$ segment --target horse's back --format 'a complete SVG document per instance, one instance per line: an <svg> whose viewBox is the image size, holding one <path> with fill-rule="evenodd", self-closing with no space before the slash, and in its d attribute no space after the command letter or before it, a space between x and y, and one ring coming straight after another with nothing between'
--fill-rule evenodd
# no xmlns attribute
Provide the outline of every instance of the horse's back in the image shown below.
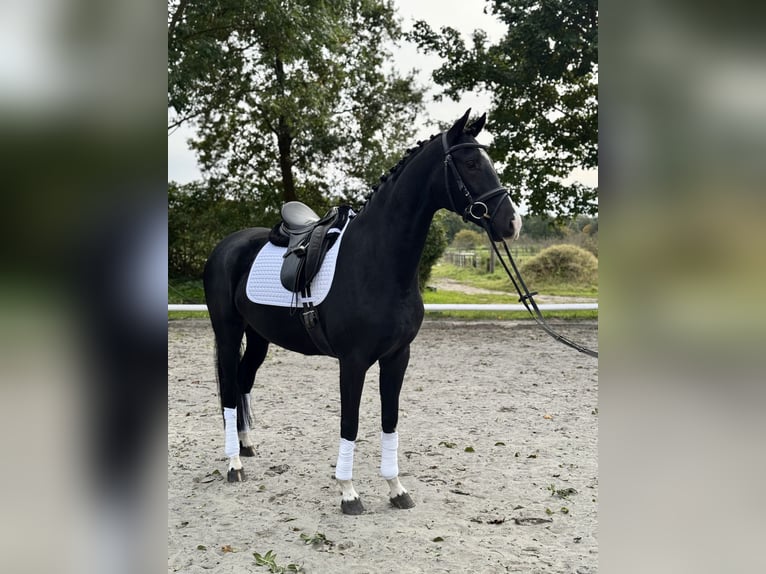
<svg viewBox="0 0 766 574"><path fill-rule="evenodd" d="M267 243L270 229L264 228L249 228L232 233L219 242L209 256L204 269L203 279L206 301L211 314L224 307L231 308L237 286L244 275L248 273L250 267L260 249Z"/></svg>

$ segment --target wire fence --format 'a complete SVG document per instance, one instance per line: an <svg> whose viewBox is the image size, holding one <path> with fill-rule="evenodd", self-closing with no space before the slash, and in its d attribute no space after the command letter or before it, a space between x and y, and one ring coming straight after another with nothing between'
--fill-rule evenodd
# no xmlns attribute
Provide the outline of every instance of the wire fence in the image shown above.
<svg viewBox="0 0 766 574"><path fill-rule="evenodd" d="M494 271L495 256L493 251L486 247L482 247L475 249L468 249L464 250L451 248L447 249L442 256L442 261L449 264L462 268L469 267L476 269L481 269L490 273ZM512 246L511 251L514 257L518 261L535 255L541 251L542 247L535 245Z"/></svg>

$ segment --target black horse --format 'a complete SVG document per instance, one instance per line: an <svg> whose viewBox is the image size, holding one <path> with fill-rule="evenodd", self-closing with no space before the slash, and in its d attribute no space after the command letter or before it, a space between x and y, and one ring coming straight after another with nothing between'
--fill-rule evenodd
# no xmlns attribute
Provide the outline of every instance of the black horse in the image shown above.
<svg viewBox="0 0 766 574"><path fill-rule="evenodd" d="M341 405L340 443L336 474L341 490L341 508L345 514L360 514L364 509L351 481L360 402L366 371L378 360L380 369L379 386L382 412L381 455L381 476L389 482L391 503L398 508L411 508L414 503L399 481L397 457L398 442L397 427L400 390L410 354L410 344L418 332L425 314L418 284L418 266L434 212L444 207L483 227L495 241L519 235L521 221L484 148L474 140L485 124L486 115L467 126L470 109L447 131L418 144L385 176L356 216L348 222L338 253L333 284L322 304L316 305L325 339L339 361ZM205 294L217 346L217 372L225 427L225 451L229 459L228 481L244 480L240 456L254 456L250 435L250 393L257 370L264 360L269 342L306 355L324 354L295 309L254 303L246 296L246 285L252 263L269 239L270 229L254 228L233 233L218 244L210 255L204 273ZM247 338L245 350L240 353L243 336Z"/></svg>

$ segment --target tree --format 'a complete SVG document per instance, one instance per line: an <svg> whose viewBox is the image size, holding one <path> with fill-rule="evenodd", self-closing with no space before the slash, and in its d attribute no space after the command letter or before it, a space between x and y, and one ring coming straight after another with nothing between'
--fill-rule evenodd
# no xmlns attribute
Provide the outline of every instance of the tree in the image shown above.
<svg viewBox="0 0 766 574"><path fill-rule="evenodd" d="M203 183L194 183L183 185L170 182L168 186L168 272L170 278L201 278L205 262L212 249L222 238L230 233L243 228L264 224L248 200L240 198L227 198L223 192Z"/></svg>
<svg viewBox="0 0 766 574"><path fill-rule="evenodd" d="M275 211L282 202L300 199L321 213L328 205L332 196L357 201L373 181L400 157L409 138L409 126L422 108L422 92L414 86L412 73L404 77L385 67L390 55L385 43L400 39L401 32L391 0L225 0L207 1L169 0L168 31L168 102L179 118L170 127L193 120L199 135L192 142L203 171L216 186L226 186L228 195L244 195L255 199L264 210Z"/></svg>
<svg viewBox="0 0 766 574"><path fill-rule="evenodd" d="M486 236L476 231L466 229L462 229L456 233L452 242L451 243L452 247L463 250L473 250L480 246L485 245L487 241Z"/></svg>
<svg viewBox="0 0 766 574"><path fill-rule="evenodd" d="M560 218L597 212L597 190L579 183L563 183L575 168L591 169L597 167L597 93L598 13L597 0L488 0L488 9L508 26L505 36L496 44L490 45L483 30L473 31L472 45L467 46L456 29L444 27L436 34L425 21L418 21L409 35L422 50L440 55L445 61L433 74L434 80L444 88L442 95L457 100L463 92L485 88L493 97L487 128L495 135L490 155L499 164L501 179L509 185L517 203L523 197L532 214L551 212Z"/></svg>
<svg viewBox="0 0 766 574"><path fill-rule="evenodd" d="M524 218L523 223L523 235L525 239L534 240L560 239L565 236L565 227L562 222L555 221L546 216L536 215L532 215Z"/></svg>

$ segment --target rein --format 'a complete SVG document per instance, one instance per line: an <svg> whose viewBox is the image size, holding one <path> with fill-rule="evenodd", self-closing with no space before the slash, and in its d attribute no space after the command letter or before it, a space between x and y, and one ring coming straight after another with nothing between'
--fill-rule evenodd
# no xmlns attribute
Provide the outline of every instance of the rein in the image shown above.
<svg viewBox="0 0 766 574"><path fill-rule="evenodd" d="M520 297L519 300L543 330L556 340L580 352L598 359L598 352L592 350L561 335L553 330L543 317L533 297L538 292L530 292L522 278L505 240L502 240L503 246L514 273L512 273L489 233L489 229L485 227L489 237L493 249Z"/></svg>
<svg viewBox="0 0 766 574"><path fill-rule="evenodd" d="M533 297L538 292L530 292L522 278L505 240L501 240L511 268L507 264L492 237L490 227L501 201L497 203L491 215L486 202L501 194L507 196L510 202L510 195L507 188L501 186L484 193L475 199L470 193L455 165L451 155L454 150L470 148L475 149L487 149L487 146L476 143L463 143L449 147L447 143L446 131L442 135L442 144L444 152L444 175L446 191L453 212L460 213L457 209L449 183L448 171L451 171L459 190L467 200L467 204L463 211L462 216L464 221L472 220L483 228L487 234L493 249L519 295L519 300L525 307L532 317L543 330L556 340L580 352L598 359L598 353L563 336L553 330L543 317ZM476 214L474 210L478 206L484 211Z"/></svg>

